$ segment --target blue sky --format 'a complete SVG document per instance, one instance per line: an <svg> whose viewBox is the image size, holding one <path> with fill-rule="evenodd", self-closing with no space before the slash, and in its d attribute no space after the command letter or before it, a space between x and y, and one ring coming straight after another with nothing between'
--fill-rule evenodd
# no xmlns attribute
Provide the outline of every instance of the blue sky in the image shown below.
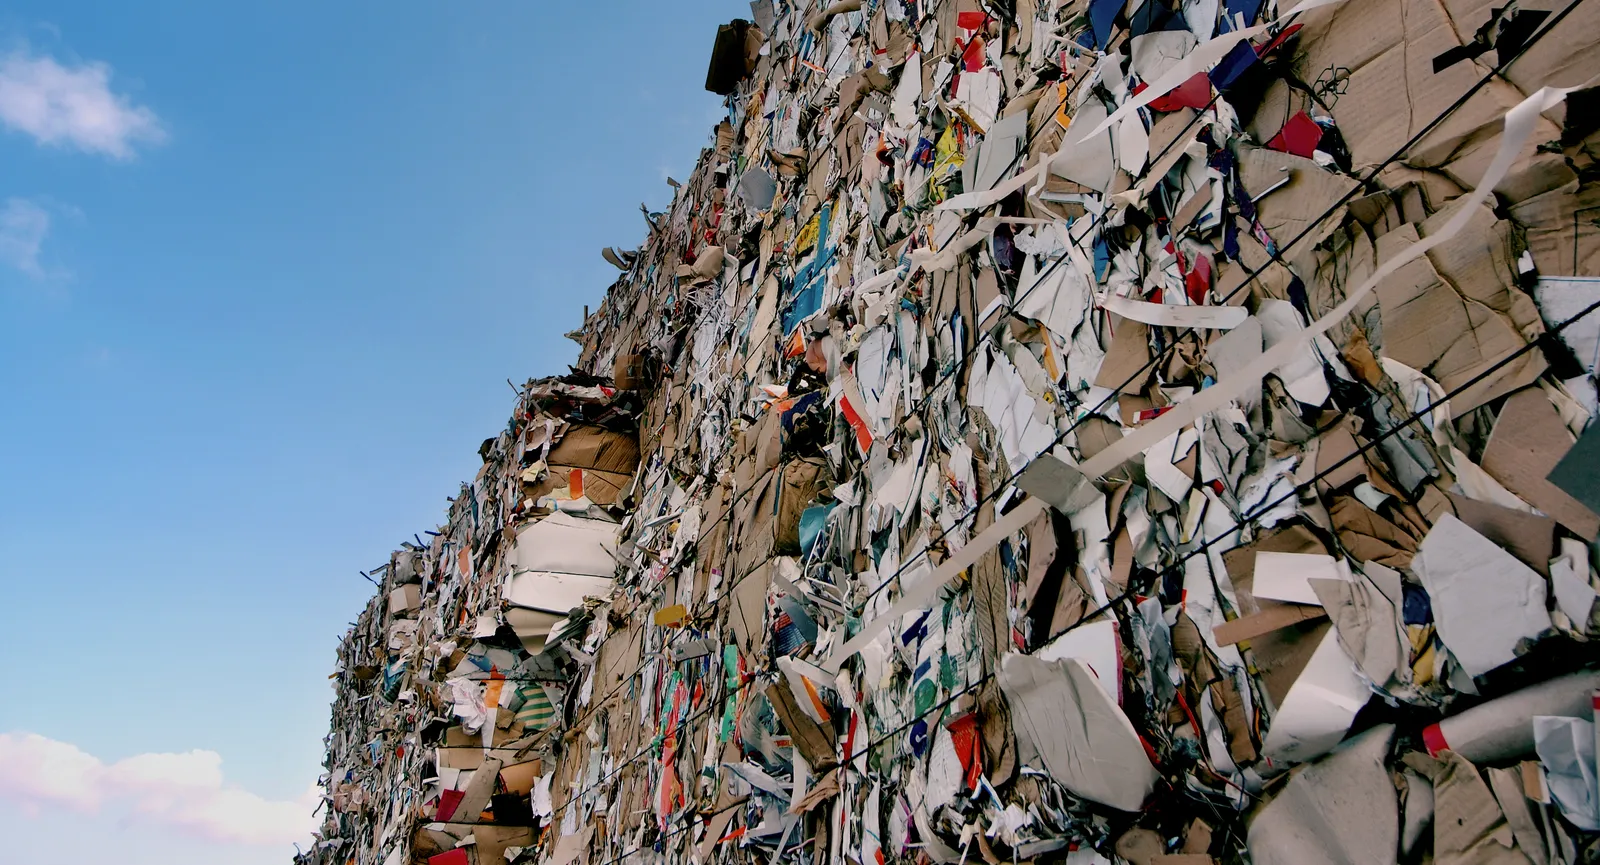
<svg viewBox="0 0 1600 865"><path fill-rule="evenodd" d="M401 539L436 525L457 485L476 471L478 442L502 428L514 397L506 381L565 371L577 348L564 338L616 274L597 254L603 245L637 246L645 232L639 202L659 208L671 199L665 175L686 176L720 112L720 100L701 89L716 25L749 12L747 3L627 3L600 16L597 3L73 3L13 2L0 15L0 435L1 632L8 650L0 674L0 824L10 858L42 865L76 865L113 852L129 863L287 862L281 830L246 831L251 819L279 825L319 772L335 643L373 590L356 571L382 563Z"/></svg>

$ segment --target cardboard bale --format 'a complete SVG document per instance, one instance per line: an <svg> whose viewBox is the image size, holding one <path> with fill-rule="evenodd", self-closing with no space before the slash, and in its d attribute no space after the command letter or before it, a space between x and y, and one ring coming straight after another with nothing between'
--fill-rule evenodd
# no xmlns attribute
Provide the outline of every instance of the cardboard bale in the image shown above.
<svg viewBox="0 0 1600 865"><path fill-rule="evenodd" d="M535 497L569 486L572 469L581 469L583 474L583 494L597 504L614 504L621 490L627 487L639 462L638 438L634 435L592 426L576 425L568 429L564 437L551 451L547 459L548 476L533 486L530 494Z"/></svg>

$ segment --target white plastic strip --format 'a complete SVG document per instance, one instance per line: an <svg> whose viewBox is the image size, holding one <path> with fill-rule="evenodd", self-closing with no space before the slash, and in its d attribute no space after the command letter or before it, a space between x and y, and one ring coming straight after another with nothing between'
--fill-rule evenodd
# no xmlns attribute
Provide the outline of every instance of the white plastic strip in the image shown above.
<svg viewBox="0 0 1600 865"><path fill-rule="evenodd" d="M1244 307L1226 306L1178 305L1152 303L1113 295L1105 297L1102 306L1107 310L1125 318L1146 324L1159 326L1229 330L1242 324L1250 314Z"/></svg>

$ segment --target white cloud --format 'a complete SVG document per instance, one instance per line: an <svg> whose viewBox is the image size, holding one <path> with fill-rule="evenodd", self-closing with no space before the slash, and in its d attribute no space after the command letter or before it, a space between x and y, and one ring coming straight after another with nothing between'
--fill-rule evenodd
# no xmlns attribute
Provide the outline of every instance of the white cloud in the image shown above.
<svg viewBox="0 0 1600 865"><path fill-rule="evenodd" d="M25 47L0 57L0 122L10 129L27 133L41 144L72 147L122 160L133 157L135 143L157 144L167 136L155 112L111 91L111 68L100 61L66 66L47 56L37 56Z"/></svg>
<svg viewBox="0 0 1600 865"><path fill-rule="evenodd" d="M35 202L21 198L13 197L7 199L0 209L0 261L11 266L32 277L40 278L45 275L39 260L42 244L51 227L51 214Z"/></svg>
<svg viewBox="0 0 1600 865"><path fill-rule="evenodd" d="M136 820L167 826L194 837L212 841L256 845L285 845L306 840L316 825L311 813L319 797L314 786L297 800L270 800L226 782L220 754L210 751L141 754L108 764L72 745L32 733L0 733L0 797L16 801L26 812L52 805L88 815L112 810L132 815Z"/></svg>

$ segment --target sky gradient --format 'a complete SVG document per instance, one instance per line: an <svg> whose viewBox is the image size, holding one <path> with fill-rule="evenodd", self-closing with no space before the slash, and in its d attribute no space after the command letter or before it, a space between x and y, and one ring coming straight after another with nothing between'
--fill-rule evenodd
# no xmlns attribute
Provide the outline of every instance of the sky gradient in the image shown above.
<svg viewBox="0 0 1600 865"><path fill-rule="evenodd" d="M335 643L374 590L357 572L383 563L399 542L436 525L460 483L476 472L478 442L503 428L514 396L506 381L563 372L577 350L566 338L616 274L597 254L603 245L637 246L645 233L640 201L658 209L671 200L666 175L687 176L722 107L702 86L716 24L748 13L748 3L623 3L603 21L582 4L361 2L252 4L64 2L11 3L0 15L0 383L9 409L0 415L1 630L10 648L0 670L0 819L9 857L39 865L76 865L110 855L129 864L287 863L323 753Z"/></svg>

